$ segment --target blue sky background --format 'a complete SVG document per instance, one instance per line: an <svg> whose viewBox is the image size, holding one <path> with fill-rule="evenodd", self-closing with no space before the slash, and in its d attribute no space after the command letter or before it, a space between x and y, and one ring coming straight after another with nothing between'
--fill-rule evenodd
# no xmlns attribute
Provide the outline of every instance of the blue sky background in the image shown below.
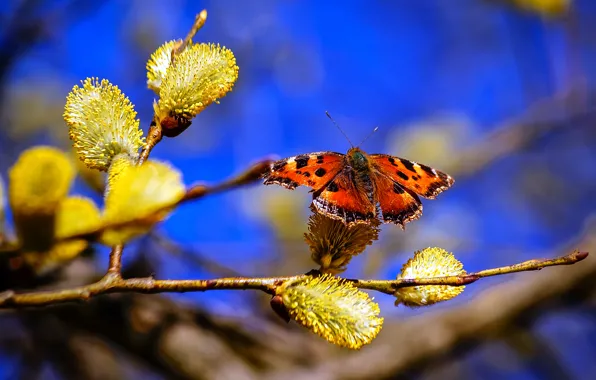
<svg viewBox="0 0 596 380"><path fill-rule="evenodd" d="M75 14L59 15L46 32L47 38L25 53L9 73L0 136L0 173L4 179L18 152L31 144L44 143L67 147L67 128L60 119L65 98L71 87L90 75L108 79L133 100L145 131L151 119L153 92L146 88L145 62L153 50L166 41L184 36L200 9L208 9L208 21L194 40L224 44L235 53L240 71L235 90L197 117L190 129L176 139L166 139L155 149L152 157L167 160L182 170L186 183L222 180L270 154L281 157L323 150L345 152L350 145L324 114L327 109L354 143L363 139L377 125L380 129L362 145L367 152L395 154L442 169L453 158L520 116L537 101L565 92L579 78L587 90L596 85L595 3L588 0L576 2L578 24L576 46L571 54L565 25L480 0L435 1L231 1L135 1L114 0L95 3L78 18ZM497 160L475 173L457 179L454 187L433 201L424 201L424 216L402 231L394 226L384 226L380 241L353 262L345 276L372 276L366 268L376 268L376 278L393 278L412 251L436 244L456 253L469 271L550 255L565 254L556 250L579 233L595 208L596 162L594 126L572 126L542 137L525 149ZM293 192L272 187L255 186L211 197L183 207L158 229L172 239L246 275L286 275L310 270L308 247L300 240L308 214L309 195L304 188ZM536 329L558 348L563 362L577 379L589 379L595 373L596 331L593 312L559 312L539 321ZM517 362L495 344L466 356L470 371L484 379L539 379L531 367ZM243 294L226 292L172 296L210 308L217 313L249 315L253 299ZM158 276L166 278L199 278L213 274L165 255ZM471 286L453 304L436 306L436 310L467 301L491 285L512 279L500 276ZM375 295L387 319L428 311L394 308L391 296ZM16 114L10 103L39 92L27 115ZM60 1L49 1L47 7L60 14ZM15 6L10 2L1 6L5 18ZM105 266L107 258L103 250L97 267ZM81 182L75 190L93 195ZM40 120L33 128L24 119ZM0 373L12 364L0 362Z"/></svg>

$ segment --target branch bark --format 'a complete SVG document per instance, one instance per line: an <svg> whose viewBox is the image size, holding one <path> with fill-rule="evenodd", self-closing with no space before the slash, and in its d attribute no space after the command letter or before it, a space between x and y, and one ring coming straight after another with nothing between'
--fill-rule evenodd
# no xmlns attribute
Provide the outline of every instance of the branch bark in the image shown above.
<svg viewBox="0 0 596 380"><path fill-rule="evenodd" d="M220 290L259 290L271 295L275 295L279 286L289 281L299 280L311 274L283 277L247 278L238 277L213 279L205 280L156 280L151 277L123 279L119 272L109 272L101 280L89 285L59 290L42 291L18 294L13 291L6 291L0 294L0 308L14 308L37 307L75 301L86 301L96 296L105 294L131 292L152 294L157 293ZM429 285L441 285L460 286L472 283L483 277L499 275L523 271L529 271L541 269L549 266L568 265L576 263L586 258L589 253L576 251L571 254L554 259L542 260L532 260L509 266L485 270L476 273L464 274L457 276L426 278L402 278L394 280L363 280L353 279L349 280L358 288L378 291L392 295L399 288ZM116 261L112 256L121 256L122 251L114 249L110 259Z"/></svg>

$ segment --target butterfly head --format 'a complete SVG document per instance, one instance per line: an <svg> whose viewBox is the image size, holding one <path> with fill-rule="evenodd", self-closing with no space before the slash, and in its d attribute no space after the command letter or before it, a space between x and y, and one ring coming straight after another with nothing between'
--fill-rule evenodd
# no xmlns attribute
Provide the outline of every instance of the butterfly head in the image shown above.
<svg viewBox="0 0 596 380"><path fill-rule="evenodd" d="M357 170L366 170L369 166L369 161L367 157L366 153L357 147L349 149L346 155L348 159L350 166Z"/></svg>

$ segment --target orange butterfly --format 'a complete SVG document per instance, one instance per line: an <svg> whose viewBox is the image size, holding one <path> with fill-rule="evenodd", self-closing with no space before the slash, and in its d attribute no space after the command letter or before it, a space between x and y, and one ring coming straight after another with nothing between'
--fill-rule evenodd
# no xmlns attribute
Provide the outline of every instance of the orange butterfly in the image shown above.
<svg viewBox="0 0 596 380"><path fill-rule="evenodd" d="M381 213L383 222L399 224L403 229L405 224L420 217L422 213L422 205L418 195L432 200L439 194L453 185L454 179L447 174L422 164L401 158L383 154L367 154L357 147L353 147L345 154L330 152L318 152L291 157L274 162L269 172L264 175L264 185L278 184L292 190L301 185L311 187L313 193L313 204L317 211L332 218L341 220L348 225L355 223L368 223L379 218Z"/></svg>

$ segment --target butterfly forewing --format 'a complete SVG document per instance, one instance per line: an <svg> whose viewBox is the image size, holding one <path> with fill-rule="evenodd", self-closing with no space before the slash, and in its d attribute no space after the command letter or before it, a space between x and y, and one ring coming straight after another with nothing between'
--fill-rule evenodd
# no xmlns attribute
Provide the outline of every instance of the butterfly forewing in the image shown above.
<svg viewBox="0 0 596 380"><path fill-rule="evenodd" d="M300 155L279 160L272 164L271 169L264 177L266 185L273 184L278 184L293 190L298 186L307 186L317 190L321 189L335 177L342 169L344 165L344 155L339 153L331 152L315 152L315 153Z"/></svg>
<svg viewBox="0 0 596 380"><path fill-rule="evenodd" d="M452 177L440 171L425 165L401 158L382 154L373 154L369 156L376 171L381 173L398 183L404 188L426 198L433 199L439 194L453 185L454 181Z"/></svg>

